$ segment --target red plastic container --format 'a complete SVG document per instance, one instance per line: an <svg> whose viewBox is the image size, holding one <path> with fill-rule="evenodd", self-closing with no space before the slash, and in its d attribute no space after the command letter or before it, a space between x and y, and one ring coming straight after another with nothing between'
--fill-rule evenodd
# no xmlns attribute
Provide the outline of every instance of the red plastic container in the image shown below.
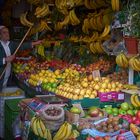
<svg viewBox="0 0 140 140"><path fill-rule="evenodd" d="M128 54L138 54L138 39L137 38L129 37L124 37L125 43L126 49L127 47Z"/></svg>

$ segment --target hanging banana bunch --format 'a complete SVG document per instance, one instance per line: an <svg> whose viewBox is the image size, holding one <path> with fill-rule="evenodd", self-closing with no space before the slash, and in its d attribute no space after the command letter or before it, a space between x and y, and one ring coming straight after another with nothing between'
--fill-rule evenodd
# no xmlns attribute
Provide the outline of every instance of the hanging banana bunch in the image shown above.
<svg viewBox="0 0 140 140"><path fill-rule="evenodd" d="M128 68L129 64L129 62L125 54L123 53L119 53L121 54L117 55L116 60L117 65L123 68Z"/></svg>
<svg viewBox="0 0 140 140"><path fill-rule="evenodd" d="M41 7L37 7L34 14L37 18L42 18L48 15L49 14L50 14L49 6L47 4L43 4L43 6Z"/></svg>
<svg viewBox="0 0 140 140"><path fill-rule="evenodd" d="M69 11L69 22L74 26L80 24L80 21L77 16L74 9L73 9Z"/></svg>
<svg viewBox="0 0 140 140"><path fill-rule="evenodd" d="M33 23L27 20L26 15L27 17L27 12L22 14L21 13L20 20L20 21L22 25L30 27L33 26Z"/></svg>
<svg viewBox="0 0 140 140"><path fill-rule="evenodd" d="M140 71L140 57L139 56L135 56L133 57L129 60L129 64L132 69L136 71Z"/></svg>

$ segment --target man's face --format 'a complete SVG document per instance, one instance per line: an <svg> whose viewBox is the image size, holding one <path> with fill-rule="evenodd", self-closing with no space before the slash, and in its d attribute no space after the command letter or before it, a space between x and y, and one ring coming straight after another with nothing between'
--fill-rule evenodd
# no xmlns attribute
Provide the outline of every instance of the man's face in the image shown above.
<svg viewBox="0 0 140 140"><path fill-rule="evenodd" d="M9 31L7 27L6 29L5 27L1 29L0 32L0 40L5 41L9 41L10 39Z"/></svg>

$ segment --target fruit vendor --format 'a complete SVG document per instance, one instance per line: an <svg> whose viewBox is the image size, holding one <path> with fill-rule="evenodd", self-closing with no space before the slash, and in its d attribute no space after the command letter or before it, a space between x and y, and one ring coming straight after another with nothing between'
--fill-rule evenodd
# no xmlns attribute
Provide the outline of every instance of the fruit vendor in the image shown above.
<svg viewBox="0 0 140 140"><path fill-rule="evenodd" d="M15 56L14 54L13 56L13 54L16 49L18 45L18 43L14 41L10 41L10 37L8 28L5 26L0 26L0 75L1 75L7 63L7 67L5 72L3 76L0 80L0 90L1 92L2 88L6 87L10 76L11 70L11 62L14 60ZM23 44L20 49L28 49L33 47L34 46L38 45L42 43L42 40L39 40L35 42L29 42L23 43Z"/></svg>

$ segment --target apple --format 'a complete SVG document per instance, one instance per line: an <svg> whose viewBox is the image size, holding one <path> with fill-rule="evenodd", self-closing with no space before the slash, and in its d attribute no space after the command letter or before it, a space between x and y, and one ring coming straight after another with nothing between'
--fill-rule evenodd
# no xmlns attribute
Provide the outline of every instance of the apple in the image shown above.
<svg viewBox="0 0 140 140"><path fill-rule="evenodd" d="M137 110L136 116L140 121L140 109L138 112Z"/></svg>
<svg viewBox="0 0 140 140"><path fill-rule="evenodd" d="M135 115L136 115L138 110L136 109L134 110L133 110Z"/></svg>
<svg viewBox="0 0 140 140"><path fill-rule="evenodd" d="M133 117L134 115L134 111L132 110L128 110L127 113L128 114L132 115Z"/></svg>
<svg viewBox="0 0 140 140"><path fill-rule="evenodd" d="M137 116L133 116L132 119L133 124L137 118L135 117Z"/></svg>
<svg viewBox="0 0 140 140"><path fill-rule="evenodd" d="M126 102L125 102L121 104L121 109L125 111L127 111L129 108L129 104Z"/></svg>
<svg viewBox="0 0 140 140"><path fill-rule="evenodd" d="M105 110L108 114L112 114L112 108L110 107L106 107Z"/></svg>
<svg viewBox="0 0 140 140"><path fill-rule="evenodd" d="M112 109L113 113L119 114L117 113L119 112L118 108L114 108Z"/></svg>
<svg viewBox="0 0 140 140"><path fill-rule="evenodd" d="M75 114L80 114L81 112L82 111L78 108L73 106L70 110L70 112L74 113Z"/></svg>
<svg viewBox="0 0 140 140"><path fill-rule="evenodd" d="M137 117L134 122L133 120L133 122L134 124L139 125L140 125L140 121Z"/></svg>
<svg viewBox="0 0 140 140"><path fill-rule="evenodd" d="M99 112L100 112L98 108L94 107L93 107L89 109L89 113L88 113L91 117L95 117L99 116Z"/></svg>
<svg viewBox="0 0 140 140"><path fill-rule="evenodd" d="M127 112L121 109L119 109L119 114L125 115L126 113Z"/></svg>
<svg viewBox="0 0 140 140"><path fill-rule="evenodd" d="M134 109L134 106L131 104L129 104L129 109L132 110Z"/></svg>

